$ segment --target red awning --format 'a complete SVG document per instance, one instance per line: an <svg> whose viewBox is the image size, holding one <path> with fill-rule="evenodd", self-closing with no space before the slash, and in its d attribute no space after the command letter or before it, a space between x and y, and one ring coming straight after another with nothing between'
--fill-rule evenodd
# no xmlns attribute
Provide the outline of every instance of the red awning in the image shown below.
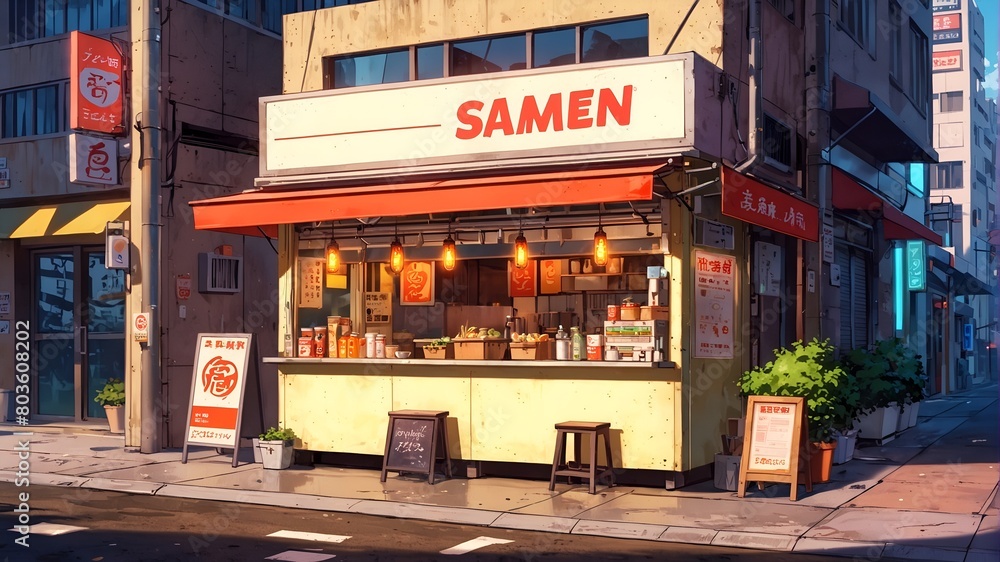
<svg viewBox="0 0 1000 562"><path fill-rule="evenodd" d="M247 235L261 235L261 230L269 236L276 236L277 225L359 218L400 216L481 210L648 200L652 198L653 172L662 167L663 163L635 167L585 170L409 182L360 186L256 191L205 200L191 201L196 229L222 231Z"/></svg>
<svg viewBox="0 0 1000 562"><path fill-rule="evenodd" d="M936 245L942 245L943 241L941 236L923 224L910 217L895 207L887 204L879 195L865 187L841 170L833 168L832 191L833 207L842 210L853 210L878 214L875 218L881 218L883 222L883 235L886 240L901 239L923 239Z"/></svg>

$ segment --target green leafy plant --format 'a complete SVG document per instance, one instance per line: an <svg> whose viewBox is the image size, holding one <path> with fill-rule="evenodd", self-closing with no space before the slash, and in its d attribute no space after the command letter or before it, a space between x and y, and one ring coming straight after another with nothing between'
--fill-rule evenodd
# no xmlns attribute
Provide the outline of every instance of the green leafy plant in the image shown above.
<svg viewBox="0 0 1000 562"><path fill-rule="evenodd" d="M293 430L289 428L280 428L270 427L264 432L259 435L259 441L290 441L296 439L297 436Z"/></svg>
<svg viewBox="0 0 1000 562"><path fill-rule="evenodd" d="M434 349L443 348L450 344L452 340L449 336L445 336L440 338L435 339L428 344L424 345L425 350L426 348Z"/></svg>
<svg viewBox="0 0 1000 562"><path fill-rule="evenodd" d="M920 401L923 397L927 377L920 356L899 337L876 342L871 348L856 348L847 353L844 358L844 366L852 375L861 391L860 413L868 413L876 409L894 404L903 405Z"/></svg>
<svg viewBox="0 0 1000 562"><path fill-rule="evenodd" d="M775 351L775 360L745 372L738 381L743 395L783 396L802 397L806 399L810 437L814 441L829 442L835 439L837 429L846 428L857 413L857 404L860 399L859 391L835 357L834 348L828 340L820 341L815 339L806 344L800 341L793 342L790 346Z"/></svg>
<svg viewBox="0 0 1000 562"><path fill-rule="evenodd" d="M115 378L110 378L94 398L94 401L104 406L121 406L125 404L125 386L122 380Z"/></svg>

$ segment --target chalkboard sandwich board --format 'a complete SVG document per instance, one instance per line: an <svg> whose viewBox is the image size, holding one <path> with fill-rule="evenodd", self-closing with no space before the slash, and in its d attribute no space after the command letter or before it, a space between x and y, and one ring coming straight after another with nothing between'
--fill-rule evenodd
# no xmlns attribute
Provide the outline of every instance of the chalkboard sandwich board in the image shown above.
<svg viewBox="0 0 1000 562"><path fill-rule="evenodd" d="M383 466L380 480L385 483L387 470L427 474L429 483L433 485L435 464L439 453L444 461L447 476L451 478L451 462L446 433L447 411L401 410L390 412Z"/></svg>

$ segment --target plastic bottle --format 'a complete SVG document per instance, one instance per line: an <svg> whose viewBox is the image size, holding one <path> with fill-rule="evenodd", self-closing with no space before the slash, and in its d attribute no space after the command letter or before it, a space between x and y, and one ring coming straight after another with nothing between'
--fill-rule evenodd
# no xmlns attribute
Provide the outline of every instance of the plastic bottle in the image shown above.
<svg viewBox="0 0 1000 562"><path fill-rule="evenodd" d="M574 326L571 329L571 356L572 360L577 361L583 360L585 357L585 347L584 338L578 327Z"/></svg>

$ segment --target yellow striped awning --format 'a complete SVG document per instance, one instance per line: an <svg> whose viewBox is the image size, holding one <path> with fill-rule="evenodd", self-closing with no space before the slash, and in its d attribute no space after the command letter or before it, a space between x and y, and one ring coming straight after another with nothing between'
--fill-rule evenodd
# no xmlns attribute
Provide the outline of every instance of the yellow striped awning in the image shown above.
<svg viewBox="0 0 1000 562"><path fill-rule="evenodd" d="M27 238L79 234L100 234L104 232L108 221L124 220L130 205L129 201L90 201L88 202L73 202L38 206L16 207L0 209L0 239Z"/></svg>

